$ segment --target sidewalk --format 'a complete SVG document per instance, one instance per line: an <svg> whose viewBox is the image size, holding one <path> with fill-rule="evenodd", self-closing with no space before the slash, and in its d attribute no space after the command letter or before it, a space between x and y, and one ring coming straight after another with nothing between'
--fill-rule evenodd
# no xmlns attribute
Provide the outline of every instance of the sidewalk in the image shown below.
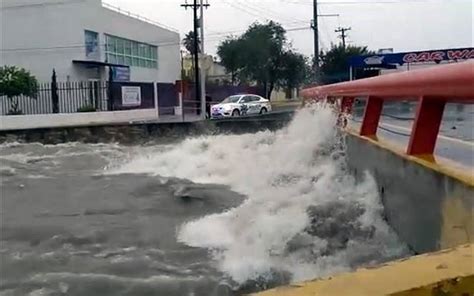
<svg viewBox="0 0 474 296"><path fill-rule="evenodd" d="M6 116L0 116L0 131L21 130L45 128L65 127L96 126L112 124L132 124L149 122L158 123L194 122L201 120L200 116L187 114L183 117L182 115L166 115L158 116L156 109L144 109L140 110L115 111L107 112L75 113L52 114L30 115Z"/></svg>

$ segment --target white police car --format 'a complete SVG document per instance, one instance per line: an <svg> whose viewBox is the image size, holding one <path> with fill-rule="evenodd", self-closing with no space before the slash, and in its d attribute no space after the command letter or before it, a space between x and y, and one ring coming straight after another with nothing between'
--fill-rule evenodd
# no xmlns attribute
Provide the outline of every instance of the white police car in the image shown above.
<svg viewBox="0 0 474 296"><path fill-rule="evenodd" d="M271 105L270 101L262 97L257 95L247 94L242 94L240 95L234 95L226 98L220 103L216 105L211 105L211 118L232 117L236 117L244 115L264 114L271 111Z"/></svg>

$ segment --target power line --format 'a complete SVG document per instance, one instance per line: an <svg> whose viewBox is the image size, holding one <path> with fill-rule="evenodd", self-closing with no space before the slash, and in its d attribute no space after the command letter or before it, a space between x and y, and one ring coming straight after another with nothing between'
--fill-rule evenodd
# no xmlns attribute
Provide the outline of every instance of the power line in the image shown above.
<svg viewBox="0 0 474 296"><path fill-rule="evenodd" d="M287 33L289 31L296 31L309 30L312 28L308 26L305 27L295 28L286 29Z"/></svg>
<svg viewBox="0 0 474 296"><path fill-rule="evenodd" d="M223 0L224 3L229 5L236 9L241 11L249 15L251 15L255 17L260 18L263 16L259 14L252 11L250 11L231 2L233 0L227 1L228 0Z"/></svg>
<svg viewBox="0 0 474 296"><path fill-rule="evenodd" d="M405 4L430 3L428 2L435 3L441 3L444 1L436 0L401 0L383 1L375 0L373 1L349 1L327 2L320 2L317 4L322 5L355 5L378 4ZM283 2L287 4L292 4L301 5L312 6L313 4L309 2L291 1L284 0L280 0L280 2Z"/></svg>
<svg viewBox="0 0 474 296"><path fill-rule="evenodd" d="M322 20L322 26L320 27L324 27L324 31L326 35L327 41L330 43L332 43L332 38L331 38L329 33L327 24L324 20L324 17ZM323 47L326 48L323 43L320 37L320 42ZM318 14L321 15L321 12L318 6ZM322 35L320 31L320 36Z"/></svg>
<svg viewBox="0 0 474 296"><path fill-rule="evenodd" d="M254 7L246 3L239 2L239 0L236 2L242 6L240 6L230 0L223 0L224 3L234 8L247 14L255 17L259 19L263 19L267 20L269 19L263 16L267 14L268 14L268 10L263 7ZM289 24L299 24L306 23L309 21L303 20L296 20L298 21L285 22L281 22L282 25ZM276 13L273 13L274 18L279 18Z"/></svg>
<svg viewBox="0 0 474 296"><path fill-rule="evenodd" d="M248 28L249 27L245 28L234 28L228 31L219 32L217 31L209 31L212 33L205 36L212 36L225 35L234 33L238 33L245 32ZM280 23L283 27L291 25L303 24L307 24L309 22L307 21L291 21L293 22L288 22ZM289 30L291 31L292 29L290 28Z"/></svg>
<svg viewBox="0 0 474 296"><path fill-rule="evenodd" d="M62 45L46 47L33 47L11 48L4 48L0 49L0 52L8 52L31 51L47 51L72 50L85 48L87 46L84 44L74 44L72 45ZM235 33L241 33L246 31L248 29L239 29L214 33L205 35L209 38L205 38L209 41L218 41L222 39L225 35ZM180 41L161 41L151 40L149 41L139 41L142 43L146 43L155 46L159 47L163 47L180 45L183 43ZM311 29L308 25L307 27L294 27L286 28L286 32L305 30ZM103 49L107 47L107 44L100 44L99 47Z"/></svg>
<svg viewBox="0 0 474 296"><path fill-rule="evenodd" d="M234 0L234 2L236 5L240 5L252 11L254 11L260 14L260 13L264 13L275 19L280 18L280 17L275 14L270 10L266 10L266 12L261 6L257 6L257 4L251 4L246 1Z"/></svg>
<svg viewBox="0 0 474 296"><path fill-rule="evenodd" d="M84 43L83 45L72 45L62 46L40 47L36 47L14 48L0 49L0 52L7 52L28 51L42 51L68 49L79 49L87 47ZM140 43L146 43L156 47L171 46L178 45L182 43L180 42L170 41L162 42L156 43L158 42L152 41L145 41ZM108 44L101 44L97 46L101 48L106 48Z"/></svg>
<svg viewBox="0 0 474 296"><path fill-rule="evenodd" d="M238 0L237 4L238 3L239 3L251 9L259 12L264 14L268 14L272 16L275 19L279 20L290 21L290 19L275 11L267 7L262 6L257 3L251 3L247 0L241 0L245 2L243 3Z"/></svg>
<svg viewBox="0 0 474 296"><path fill-rule="evenodd" d="M322 48L327 48L326 44L325 43L322 38L319 38L319 42ZM319 36L320 36L322 35L321 30L319 30Z"/></svg>

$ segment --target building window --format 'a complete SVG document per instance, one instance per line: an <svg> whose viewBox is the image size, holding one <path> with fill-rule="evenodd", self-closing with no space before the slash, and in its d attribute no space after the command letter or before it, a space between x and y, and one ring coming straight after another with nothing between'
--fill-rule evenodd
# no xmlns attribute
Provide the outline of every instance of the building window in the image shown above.
<svg viewBox="0 0 474 296"><path fill-rule="evenodd" d="M85 43L86 57L88 58L92 58L97 59L100 57L99 54L99 46L98 33L96 32L85 30L84 34L85 38Z"/></svg>
<svg viewBox="0 0 474 296"><path fill-rule="evenodd" d="M121 64L129 66L149 68L158 68L158 47L151 45L110 35L105 35L106 39L106 54L107 62Z"/></svg>

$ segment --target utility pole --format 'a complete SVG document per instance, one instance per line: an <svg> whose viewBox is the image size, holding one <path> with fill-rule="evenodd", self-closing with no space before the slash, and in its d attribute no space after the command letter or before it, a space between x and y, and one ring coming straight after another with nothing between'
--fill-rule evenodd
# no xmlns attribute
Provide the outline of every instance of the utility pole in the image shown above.
<svg viewBox="0 0 474 296"><path fill-rule="evenodd" d="M318 21L318 4L317 0L313 0L313 19L312 26L311 26L314 31L314 69L316 77L319 77L319 42Z"/></svg>
<svg viewBox="0 0 474 296"><path fill-rule="evenodd" d="M197 0L193 0L193 4L188 4L187 0L186 0L185 4L180 5L185 8L192 7L193 11L193 21L194 47L195 79L195 96L196 102L201 102L201 116L205 115L205 108L206 107L202 108L202 101L200 88L199 73L199 38L198 29L199 25L198 14L198 9L201 5L197 3ZM206 8L210 6L209 4L201 4Z"/></svg>
<svg viewBox="0 0 474 296"><path fill-rule="evenodd" d="M319 77L319 59L320 61L319 52L319 30L318 17L337 17L340 15L338 14L318 14L318 4L317 0L313 0L313 19L311 25L312 30L313 28L314 34L314 66L315 78L318 79Z"/></svg>
<svg viewBox="0 0 474 296"><path fill-rule="evenodd" d="M200 25L201 45L202 62L201 67L201 88L200 86L201 94L201 117L206 120L206 75L204 67L204 53L205 55L204 46L204 0L200 0L200 22L199 27ZM210 118L210 113L209 116Z"/></svg>
<svg viewBox="0 0 474 296"><path fill-rule="evenodd" d="M342 39L342 42L343 48L346 48L346 40L347 36L346 31L350 31L351 29L351 27L343 28L345 27L340 27L334 31L337 33L342 33L338 37Z"/></svg>

